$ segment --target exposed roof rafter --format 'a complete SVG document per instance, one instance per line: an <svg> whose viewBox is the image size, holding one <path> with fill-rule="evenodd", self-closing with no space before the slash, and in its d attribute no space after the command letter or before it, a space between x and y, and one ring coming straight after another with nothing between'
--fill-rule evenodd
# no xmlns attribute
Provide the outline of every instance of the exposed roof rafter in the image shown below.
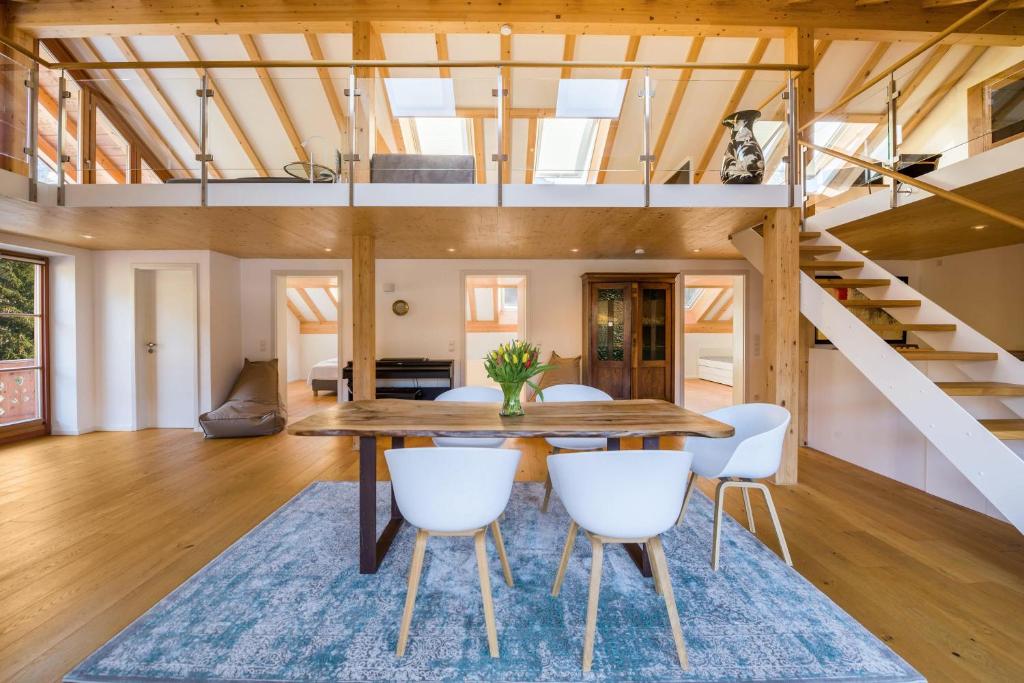
<svg viewBox="0 0 1024 683"><path fill-rule="evenodd" d="M289 114L282 98L267 69L262 67L256 67L255 71L271 103L295 153L297 160L307 162L308 158L306 151L302 144L302 140ZM261 60L262 57L252 35L243 34L238 35L250 60Z"/></svg>

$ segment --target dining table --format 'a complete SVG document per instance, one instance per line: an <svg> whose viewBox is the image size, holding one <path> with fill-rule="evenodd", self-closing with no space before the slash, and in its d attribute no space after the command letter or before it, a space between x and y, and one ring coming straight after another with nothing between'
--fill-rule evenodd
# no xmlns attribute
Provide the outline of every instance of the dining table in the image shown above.
<svg viewBox="0 0 1024 683"><path fill-rule="evenodd" d="M662 436L696 436L726 439L735 433L732 426L662 400L646 399L582 402L529 402L524 404L525 414L518 416L499 416L499 404L444 401L420 401L396 399L379 399L345 402L311 415L289 426L289 434L303 436L359 437L359 570L362 575L376 573L404 521L392 489L389 520L379 537L377 531L377 440L389 436L391 448L403 448L407 437L503 437L507 438L598 437L607 439L607 450L620 450L621 438L640 437L645 450L659 449ZM625 544L626 550L644 576L651 577L651 568L646 548L637 544Z"/></svg>

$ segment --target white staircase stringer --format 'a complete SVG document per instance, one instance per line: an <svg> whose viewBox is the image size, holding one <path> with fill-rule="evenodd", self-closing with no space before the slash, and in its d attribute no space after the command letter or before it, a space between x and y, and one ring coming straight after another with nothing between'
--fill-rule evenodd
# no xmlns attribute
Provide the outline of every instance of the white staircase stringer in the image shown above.
<svg viewBox="0 0 1024 683"><path fill-rule="evenodd" d="M1005 517L1024 534L1024 496L1019 494L1024 479L1024 461L930 379L805 274L801 273L801 311L830 341Z"/></svg>

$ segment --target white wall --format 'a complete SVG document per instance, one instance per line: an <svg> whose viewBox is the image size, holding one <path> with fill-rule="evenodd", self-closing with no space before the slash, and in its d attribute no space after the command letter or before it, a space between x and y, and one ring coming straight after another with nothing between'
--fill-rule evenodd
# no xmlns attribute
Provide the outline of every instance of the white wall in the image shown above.
<svg viewBox="0 0 1024 683"><path fill-rule="evenodd" d="M209 280L210 322L211 335L210 356L211 406L216 407L222 403L233 385L242 366L241 339L241 312L240 263L239 259L216 252L210 252L209 259L210 276Z"/></svg>
<svg viewBox="0 0 1024 683"><path fill-rule="evenodd" d="M337 334L300 334L299 342L300 379L306 379L309 375L311 368L319 362L337 357ZM289 355L292 350L289 346Z"/></svg>
<svg viewBox="0 0 1024 683"><path fill-rule="evenodd" d="M760 377L761 277L745 260L461 260L457 259L415 260L381 259L376 264L376 323L378 356L418 356L456 359L457 384L462 382L464 351L462 281L466 273L526 272L528 276L525 337L541 346L543 355L553 351L565 356L580 355L582 342L582 287L580 276L586 272L710 272L716 270L749 272L748 319L751 325L747 357L750 361L749 377ZM341 310L341 364L351 359L351 265L349 260L247 259L241 261L242 323L242 346L244 355L252 359L269 359L274 352L273 274L339 274ZM399 317L390 310L395 299L404 299L410 304L409 314ZM751 399L755 400L761 382L753 380ZM383 292L384 283L394 284L395 292ZM677 358L682 335L676 334ZM677 291L677 311L681 311L681 297ZM681 386L682 369L676 383Z"/></svg>
<svg viewBox="0 0 1024 683"><path fill-rule="evenodd" d="M287 317L287 331L286 374L288 382L305 379L301 360L300 335L300 328L298 319L293 315L289 314Z"/></svg>

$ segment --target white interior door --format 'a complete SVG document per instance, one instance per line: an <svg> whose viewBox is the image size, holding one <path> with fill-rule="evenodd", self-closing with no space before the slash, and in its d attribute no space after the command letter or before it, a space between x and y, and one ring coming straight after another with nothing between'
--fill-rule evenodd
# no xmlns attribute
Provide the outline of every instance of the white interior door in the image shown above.
<svg viewBox="0 0 1024 683"><path fill-rule="evenodd" d="M138 428L192 428L196 423L197 336L195 274L192 270L155 269L136 271L136 387Z"/></svg>

